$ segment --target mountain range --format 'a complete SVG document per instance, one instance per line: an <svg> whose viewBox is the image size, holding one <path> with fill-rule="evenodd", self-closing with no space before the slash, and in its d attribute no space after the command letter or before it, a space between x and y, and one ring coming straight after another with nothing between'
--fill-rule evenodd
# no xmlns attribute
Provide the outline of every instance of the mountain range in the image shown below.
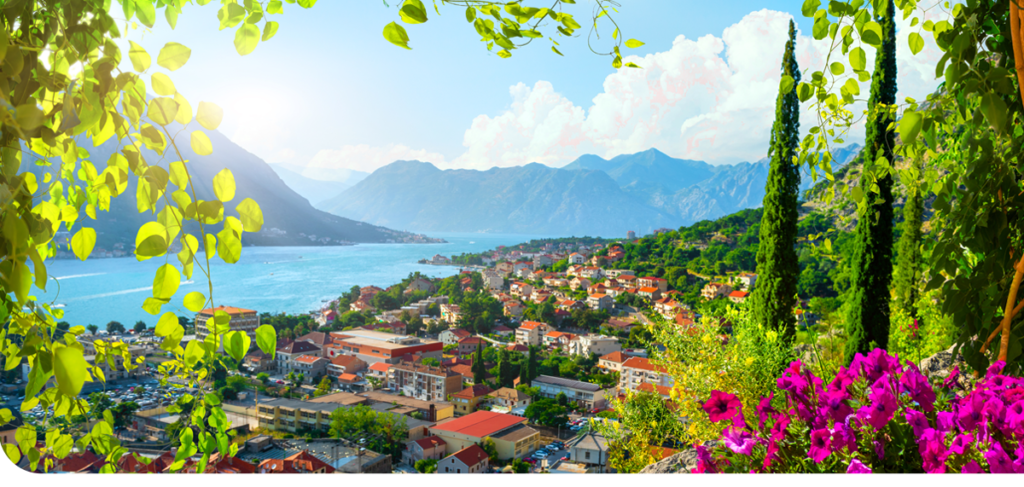
<svg viewBox="0 0 1024 487"><path fill-rule="evenodd" d="M769 167L768 159L731 165L712 165L705 162L673 158L655 149L606 159L594 155L584 155L560 169L534 163L523 166L485 170L441 170L431 164L417 161L398 161L379 169L336 196L315 205L319 208L334 214L379 225L422 231L517 233L617 236L633 230L643 235L661 227L674 228L760 206L764 196ZM856 156L861 148L853 144L833 151L834 167L838 169ZM812 180L809 174L803 174L801 191L811 188Z"/></svg>
<svg viewBox="0 0 1024 487"><path fill-rule="evenodd" d="M379 243L404 240L412 235L330 214L314 208L307 199L295 191L266 163L216 131L206 131L215 151L206 157L195 154L188 143L191 131L187 130L178 135L179 144L193 180L197 197L206 200L216 199L212 187L212 178L225 167L232 171L236 184L235 199L225 204L225 215L237 216L235 206L245 198L251 198L259 204L265 218L261 232L243 234L244 245L276 246L307 245L336 245L342 243ZM97 247L108 249L119 242L129 249L133 248L137 230L143 223L157 219L152 212L138 212L136 201L136 177L129 177L128 186L122 195L111 200L110 212L97 212L97 221L89 220L83 214L76 226L88 225L97 230ZM91 161L99 171L106 167L106 161L121 147L114 138L98 146L88 149ZM170 148L162 156L151 150L143 148L142 155L150 165L159 165L165 168L177 157ZM60 167L59 160L48 166L34 165L27 156L20 170L34 172L41 181L43 172L57 172ZM171 126L171 134L181 128ZM214 227L213 232L219 231L219 224ZM195 231L186 224L186 231Z"/></svg>
<svg viewBox="0 0 1024 487"><path fill-rule="evenodd" d="M303 174L305 167L281 163L270 164L270 166L286 185L305 198L314 206L322 201L332 198L365 178L370 173L348 169L337 169L326 175L317 172L317 176L329 176L330 179L323 180L311 178Z"/></svg>

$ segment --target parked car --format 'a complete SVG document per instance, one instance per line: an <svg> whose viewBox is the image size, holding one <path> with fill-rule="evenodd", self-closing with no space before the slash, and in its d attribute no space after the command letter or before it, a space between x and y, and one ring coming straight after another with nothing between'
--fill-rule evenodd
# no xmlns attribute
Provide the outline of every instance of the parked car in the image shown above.
<svg viewBox="0 0 1024 487"><path fill-rule="evenodd" d="M538 451L533 454L533 457L539 459L543 459L547 457L548 455L549 454L543 451Z"/></svg>

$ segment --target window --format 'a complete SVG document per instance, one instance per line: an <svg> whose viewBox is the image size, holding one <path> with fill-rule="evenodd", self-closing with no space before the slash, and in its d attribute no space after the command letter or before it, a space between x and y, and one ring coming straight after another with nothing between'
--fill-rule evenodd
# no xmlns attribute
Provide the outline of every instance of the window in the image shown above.
<svg viewBox="0 0 1024 487"><path fill-rule="evenodd" d="M588 451L589 452L585 452L585 459L590 459L590 452Z"/></svg>
<svg viewBox="0 0 1024 487"><path fill-rule="evenodd" d="M450 471L449 467L445 467L445 471L446 473L450 472Z"/></svg>
<svg viewBox="0 0 1024 487"><path fill-rule="evenodd" d="M461 473L461 468L460 468L456 470L456 473Z"/></svg>

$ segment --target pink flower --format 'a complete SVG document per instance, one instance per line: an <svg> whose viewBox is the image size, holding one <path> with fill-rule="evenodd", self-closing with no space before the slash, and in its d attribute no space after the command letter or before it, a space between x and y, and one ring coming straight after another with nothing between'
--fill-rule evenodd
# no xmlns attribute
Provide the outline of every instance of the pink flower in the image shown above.
<svg viewBox="0 0 1024 487"><path fill-rule="evenodd" d="M813 459L816 463L820 463L831 454L832 450L831 445L830 432L825 429L818 429L811 432L811 444L808 452L808 456Z"/></svg>
<svg viewBox="0 0 1024 487"><path fill-rule="evenodd" d="M929 412L934 411L935 394L928 380L919 371L913 364L909 364L907 371L902 376L900 379L901 390L909 394L913 400L919 404L924 411Z"/></svg>
<svg viewBox="0 0 1024 487"><path fill-rule="evenodd" d="M954 366L949 375L944 379L943 384L944 388L951 389L959 385L958 381L960 372L957 366Z"/></svg>
<svg viewBox="0 0 1024 487"><path fill-rule="evenodd" d="M982 411L984 404L984 397L979 393L975 392L970 395L960 406L957 417L960 427L964 430L969 431L973 431L977 429L979 422L983 422Z"/></svg>
<svg viewBox="0 0 1024 487"><path fill-rule="evenodd" d="M825 414L836 422L843 422L847 416L853 413L853 409L849 405L846 400L848 396L845 392L827 392L822 395L819 402L821 413Z"/></svg>
<svg viewBox="0 0 1024 487"><path fill-rule="evenodd" d="M916 410L911 409L907 409L905 413L905 418L908 424L910 424L913 428L915 436L920 437L925 430L930 428L930 425L926 416L922 413Z"/></svg>
<svg viewBox="0 0 1024 487"><path fill-rule="evenodd" d="M831 430L833 446L834 451L838 451L845 447L849 453L853 453L857 450L855 432L844 423L835 423L833 429Z"/></svg>
<svg viewBox="0 0 1024 487"><path fill-rule="evenodd" d="M773 440L769 440L765 457L763 463L763 467L765 470L769 469L775 457L779 450L777 443Z"/></svg>
<svg viewBox="0 0 1024 487"><path fill-rule="evenodd" d="M772 414L778 412L770 405L774 397L774 392L771 392L769 396L761 399L756 409L759 417L759 428L763 428L766 421Z"/></svg>
<svg viewBox="0 0 1024 487"><path fill-rule="evenodd" d="M991 449L983 455L989 464L990 472L993 473L1015 473L1015 469L1013 464L1009 457L1003 449L1000 443L998 441L993 443Z"/></svg>
<svg viewBox="0 0 1024 487"><path fill-rule="evenodd" d="M770 432L771 441L783 441L786 436L786 431L791 422L788 416L781 414L774 415L775 422Z"/></svg>
<svg viewBox="0 0 1024 487"><path fill-rule="evenodd" d="M742 405L741 401L734 395L715 390L712 391L710 399L703 405L703 409L709 414L709 419L713 422L717 422L723 420L734 420L738 414L742 415L741 409Z"/></svg>
<svg viewBox="0 0 1024 487"><path fill-rule="evenodd" d="M1015 402L1006 408L1005 417L1005 421L1011 428L1020 429L1024 426L1024 399Z"/></svg>
<svg viewBox="0 0 1024 487"><path fill-rule="evenodd" d="M942 411L936 414L936 429L945 433L951 431L955 423L955 416L952 412Z"/></svg>
<svg viewBox="0 0 1024 487"><path fill-rule="evenodd" d="M719 471L707 448L703 445L697 445L695 448L698 459L697 466L693 471L693 473L719 473Z"/></svg>
<svg viewBox="0 0 1024 487"><path fill-rule="evenodd" d="M898 406L896 399L890 392L882 390L880 394L872 394L874 401L869 405L864 406L859 409L857 414L859 419L863 420L872 425L875 430L880 430L892 420Z"/></svg>
<svg viewBox="0 0 1024 487"><path fill-rule="evenodd" d="M965 464L962 468L961 473L968 474L976 474L985 473L981 468L979 464L975 460L971 460L969 463Z"/></svg>
<svg viewBox="0 0 1024 487"><path fill-rule="evenodd" d="M949 452L959 455L963 455L966 454L969 448L974 442L974 435L965 433L959 435L954 439L949 448Z"/></svg>
<svg viewBox="0 0 1024 487"><path fill-rule="evenodd" d="M851 474L868 474L872 473L872 469L865 465L860 461L855 458L851 460L846 473Z"/></svg>
<svg viewBox="0 0 1024 487"><path fill-rule="evenodd" d="M996 375L1000 374L1005 367L1006 361L998 360L991 365L987 370L986 375L986 379L989 379Z"/></svg>
<svg viewBox="0 0 1024 487"><path fill-rule="evenodd" d="M734 452L744 455L750 455L756 443L754 436L750 432L734 427L729 427L723 434L725 445Z"/></svg>

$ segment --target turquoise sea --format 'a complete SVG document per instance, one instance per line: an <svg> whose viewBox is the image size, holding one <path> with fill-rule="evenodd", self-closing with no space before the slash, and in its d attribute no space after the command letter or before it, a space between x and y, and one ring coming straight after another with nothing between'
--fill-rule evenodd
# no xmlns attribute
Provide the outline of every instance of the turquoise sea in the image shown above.
<svg viewBox="0 0 1024 487"><path fill-rule="evenodd" d="M446 256L489 250L501 245L512 245L543 237L535 235L460 233L430 233L431 237L442 237L450 243L442 244L364 244L340 247L245 247L237 264L226 264L217 257L213 262L214 303L271 312L301 313L321 308L324 300L335 299L354 285L386 287L417 271L432 277L450 276L458 272L459 267L422 265L416 262L439 253ZM96 324L102 329L108 321L116 320L130 328L136 321L143 320L152 328L158 319L141 308L144 298L151 296L154 271L165 262L179 264L175 256L138 262L135 257L81 260L52 260L47 263L50 280L44 293L35 288L37 300L63 304L64 317L72 326ZM181 298L190 291L209 292L205 277L196 269L192 280L181 284L175 299L161 310L191 317L192 313L182 307Z"/></svg>

